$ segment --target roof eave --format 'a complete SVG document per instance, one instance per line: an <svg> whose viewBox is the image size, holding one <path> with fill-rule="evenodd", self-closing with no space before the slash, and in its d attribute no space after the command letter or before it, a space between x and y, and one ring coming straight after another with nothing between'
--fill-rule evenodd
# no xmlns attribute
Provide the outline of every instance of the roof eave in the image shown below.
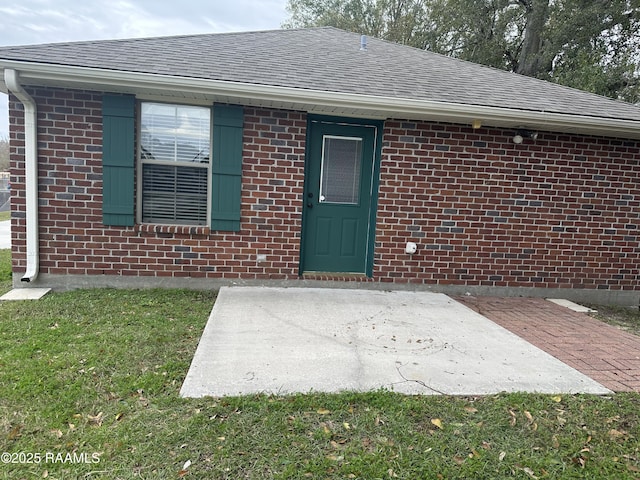
<svg viewBox="0 0 640 480"><path fill-rule="evenodd" d="M324 114L345 115L383 119L389 118L440 121L470 125L475 120L480 120L483 126L516 128L523 127L531 129L624 138L640 139L640 122L634 120L553 113L540 111L511 109L487 106L365 95L268 85L254 84L165 75L28 62L0 59L0 69L11 68L19 72L22 83L26 85L68 87L126 93L152 97L181 97L185 99L200 99L260 106L292 109ZM6 86L0 83L0 91L7 93Z"/></svg>

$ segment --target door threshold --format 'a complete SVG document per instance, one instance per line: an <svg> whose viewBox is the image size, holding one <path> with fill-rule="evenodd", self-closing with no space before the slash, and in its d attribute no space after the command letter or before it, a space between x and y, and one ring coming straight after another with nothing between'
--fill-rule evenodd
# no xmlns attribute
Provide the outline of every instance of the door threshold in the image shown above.
<svg viewBox="0 0 640 480"><path fill-rule="evenodd" d="M364 280L369 278L365 273L353 272L330 272L312 271L308 271L301 274L304 279L345 279L360 279Z"/></svg>

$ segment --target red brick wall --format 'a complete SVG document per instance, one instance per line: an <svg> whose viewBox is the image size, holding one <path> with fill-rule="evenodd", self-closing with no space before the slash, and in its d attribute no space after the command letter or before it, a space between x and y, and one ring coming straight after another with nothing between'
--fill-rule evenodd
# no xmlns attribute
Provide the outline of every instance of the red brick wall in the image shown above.
<svg viewBox="0 0 640 480"><path fill-rule="evenodd" d="M146 226L106 228L102 223L101 110L101 93L55 89L28 89L38 105L40 226L40 270L41 274L232 278L283 278L297 276L298 271L305 142L306 134L306 114L291 112L245 108L245 119L241 224L241 233L211 232L203 228ZM10 104L12 153L11 171L14 196L12 204L14 258L14 272L21 273L26 267L23 138L21 106L12 97ZM257 254L266 254L266 262L257 262Z"/></svg>
<svg viewBox="0 0 640 480"><path fill-rule="evenodd" d="M89 92L31 90L37 100L38 118L40 234L41 270L48 273L59 272L77 273L86 271L84 265L92 252L93 236L102 234L101 226L94 230L101 218L101 108L100 95ZM14 271L24 271L26 254L25 235L25 199L23 107L11 96L9 105L11 154L10 168L12 187L12 238Z"/></svg>
<svg viewBox="0 0 640 480"><path fill-rule="evenodd" d="M513 131L490 129L473 130L463 126L393 121L386 122L382 157L375 274L387 281L398 281L516 287L638 289L640 277L639 219L640 209L640 151L638 142L558 134L540 133L536 140L528 139L518 146L512 142ZM420 248L412 257L403 252L406 241L416 242Z"/></svg>
<svg viewBox="0 0 640 480"><path fill-rule="evenodd" d="M638 289L640 274L639 221L640 205L640 151L638 142L544 133L517 146L510 141L514 131L406 121L387 121L385 128L380 175L380 192L373 281L451 285L615 289ZM297 279L300 246L306 117L304 113L245 107L241 233L211 232L201 228L139 226L128 228L104 227L101 221L101 93L56 89L30 89L39 107L40 248L42 274L265 279ZM22 110L12 97L10 103L12 158L14 271L21 274L25 267L24 176ZM418 252L411 256L403 252L407 240L418 244ZM266 255L266 261L258 263L256 255Z"/></svg>

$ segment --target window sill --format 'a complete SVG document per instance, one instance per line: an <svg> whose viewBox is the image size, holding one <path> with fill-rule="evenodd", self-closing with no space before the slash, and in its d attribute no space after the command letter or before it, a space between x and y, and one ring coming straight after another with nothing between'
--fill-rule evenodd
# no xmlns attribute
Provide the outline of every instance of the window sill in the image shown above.
<svg viewBox="0 0 640 480"><path fill-rule="evenodd" d="M137 224L135 227L135 231L139 233L166 234L180 235L197 236L206 236L210 235L210 228L203 226L166 225L152 224Z"/></svg>

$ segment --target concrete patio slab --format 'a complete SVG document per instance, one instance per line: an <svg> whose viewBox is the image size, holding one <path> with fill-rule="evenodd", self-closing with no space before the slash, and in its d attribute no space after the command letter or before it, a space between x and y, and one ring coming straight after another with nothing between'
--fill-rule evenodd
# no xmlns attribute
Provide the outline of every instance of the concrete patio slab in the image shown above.
<svg viewBox="0 0 640 480"><path fill-rule="evenodd" d="M328 392L386 389L408 394L444 394L465 395L490 394L505 391L525 391L547 393L612 393L603 386L446 295L427 292L415 292L298 288L222 287L204 331L181 391L183 397L224 396L259 393L280 394L315 391Z"/></svg>

